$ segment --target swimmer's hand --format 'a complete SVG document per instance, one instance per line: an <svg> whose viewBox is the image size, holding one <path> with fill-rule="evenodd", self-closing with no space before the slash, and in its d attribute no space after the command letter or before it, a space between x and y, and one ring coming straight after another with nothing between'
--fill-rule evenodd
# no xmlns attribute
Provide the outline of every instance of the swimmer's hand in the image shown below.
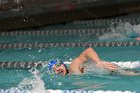
<svg viewBox="0 0 140 93"><path fill-rule="evenodd" d="M117 71L119 68L119 66L113 63L107 62L103 62L105 61L98 63L97 66L105 69L109 71Z"/></svg>

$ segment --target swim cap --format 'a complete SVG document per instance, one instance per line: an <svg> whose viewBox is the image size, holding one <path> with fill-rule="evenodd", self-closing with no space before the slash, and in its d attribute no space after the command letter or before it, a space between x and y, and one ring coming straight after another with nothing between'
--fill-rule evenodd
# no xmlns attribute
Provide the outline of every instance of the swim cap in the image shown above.
<svg viewBox="0 0 140 93"><path fill-rule="evenodd" d="M132 33L128 36L131 38L135 38L138 37L138 34L134 33Z"/></svg>
<svg viewBox="0 0 140 93"><path fill-rule="evenodd" d="M55 64L59 64L58 63L62 64L64 63L59 60L51 60L48 65L48 68L49 70L53 68L51 67Z"/></svg>

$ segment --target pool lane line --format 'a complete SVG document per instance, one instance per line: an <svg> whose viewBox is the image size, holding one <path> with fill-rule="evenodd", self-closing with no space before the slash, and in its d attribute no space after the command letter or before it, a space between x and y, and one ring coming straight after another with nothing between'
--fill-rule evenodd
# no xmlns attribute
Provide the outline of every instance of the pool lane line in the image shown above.
<svg viewBox="0 0 140 93"><path fill-rule="evenodd" d="M130 46L140 46L140 41L126 41L122 42L117 41L113 42L73 42L59 43L0 43L0 49L16 48L41 48L56 47L115 47Z"/></svg>
<svg viewBox="0 0 140 93"><path fill-rule="evenodd" d="M0 68L9 68L22 69L27 69L34 68L43 67L47 65L47 62L45 61L41 62L0 62Z"/></svg>
<svg viewBox="0 0 140 93"><path fill-rule="evenodd" d="M91 20L86 20L74 21L73 24L75 25L88 24L98 24L96 25L100 24L104 24L102 25L113 23L118 23L123 22L121 23L128 22L131 24L139 24L140 22L140 12L139 14L129 15L131 16L127 15L129 16L123 16L111 18L103 18Z"/></svg>
<svg viewBox="0 0 140 93"><path fill-rule="evenodd" d="M98 28L96 29L90 28L86 29L66 29L52 30L48 30L34 31L13 31L9 32L3 31L5 32L0 32L0 36L13 36L24 35L29 36L27 35L31 36L32 34L32 36L39 35L43 35L41 36L48 35L68 35L83 34L88 34L101 35L105 33L108 33L113 31L109 28Z"/></svg>
<svg viewBox="0 0 140 93"><path fill-rule="evenodd" d="M87 25L88 23L89 26L92 25L95 27L100 25L101 26L110 26L110 24L115 24L119 25L119 23L126 23L127 22L133 25L140 24L140 17L136 18L113 18L103 19L93 20L89 20L75 21L74 20L73 25Z"/></svg>
<svg viewBox="0 0 140 93"><path fill-rule="evenodd" d="M48 63L47 61L42 61L34 62L36 61L24 62L14 62L16 61L11 62L5 61L7 62L0 62L0 68L8 68L21 69L25 69L36 68L43 67L47 67ZM138 61L133 62L131 61L132 62L128 61L126 62L111 62L115 64L116 64L122 68L127 69L125 68L135 69L140 68L140 62ZM67 61L66 61L64 62L66 65L70 65L72 63Z"/></svg>

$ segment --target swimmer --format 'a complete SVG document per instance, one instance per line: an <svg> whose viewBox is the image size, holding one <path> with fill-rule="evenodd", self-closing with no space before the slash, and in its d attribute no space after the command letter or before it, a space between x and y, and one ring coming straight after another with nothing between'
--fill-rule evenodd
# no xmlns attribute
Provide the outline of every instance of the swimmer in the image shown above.
<svg viewBox="0 0 140 93"><path fill-rule="evenodd" d="M136 37L135 39L140 41L140 37Z"/></svg>
<svg viewBox="0 0 140 93"><path fill-rule="evenodd" d="M138 34L136 33L132 33L128 36L131 38L135 39L136 40L140 40L140 38Z"/></svg>
<svg viewBox="0 0 140 93"><path fill-rule="evenodd" d="M113 75L117 73L119 73L118 71L120 71L120 72L121 73L119 74L126 75L140 75L140 73L138 73L132 70L121 70L121 72L120 69L121 68L117 65L113 63L107 62L101 60L98 55L94 50L93 48L87 48L87 49L83 51L80 55L71 62L69 70L64 63L59 61L55 60L50 61L49 65L48 66L49 69L53 69L53 70L56 74L60 74L64 75L69 74L80 74L84 73L84 67L81 67L82 65L83 64L87 62L89 61L87 60L91 60L97 67L102 68L108 71Z"/></svg>

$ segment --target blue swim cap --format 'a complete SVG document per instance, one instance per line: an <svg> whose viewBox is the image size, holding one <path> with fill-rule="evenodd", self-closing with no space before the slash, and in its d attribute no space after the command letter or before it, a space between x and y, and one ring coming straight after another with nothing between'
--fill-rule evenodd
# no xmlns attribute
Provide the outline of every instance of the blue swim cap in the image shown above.
<svg viewBox="0 0 140 93"><path fill-rule="evenodd" d="M51 69L53 65L57 63L57 60L51 60L48 65L48 69Z"/></svg>
<svg viewBox="0 0 140 93"><path fill-rule="evenodd" d="M132 33L128 36L131 38L135 38L138 37L138 34L134 33Z"/></svg>
<svg viewBox="0 0 140 93"><path fill-rule="evenodd" d="M63 64L64 63L58 60L51 60L48 65L48 68L49 70L53 68L51 67L55 64L59 63Z"/></svg>

